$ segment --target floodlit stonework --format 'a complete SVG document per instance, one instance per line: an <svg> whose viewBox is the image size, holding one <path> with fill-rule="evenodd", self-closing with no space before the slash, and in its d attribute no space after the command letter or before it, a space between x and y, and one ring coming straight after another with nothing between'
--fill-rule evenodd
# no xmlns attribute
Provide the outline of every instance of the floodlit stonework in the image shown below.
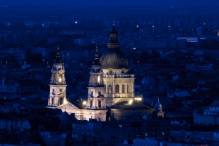
<svg viewBox="0 0 219 146"><path fill-rule="evenodd" d="M48 102L48 106L53 107L57 107L65 103L67 103L66 96L66 86L65 75L65 71L64 64L61 59L61 55L59 51L59 47L58 46L56 57L54 63L52 67L51 74L50 85L49 83L50 89L50 94Z"/></svg>
<svg viewBox="0 0 219 146"><path fill-rule="evenodd" d="M58 108L69 113L74 113L76 118L79 120L83 120L96 119L99 121L109 121L113 119L119 120L128 118L131 116L142 116L146 114L151 114L154 112L154 108L147 105L143 101L142 97L135 97L134 85L135 79L135 75L130 73L130 69L128 63L128 61L122 51L120 50L118 40L118 35L114 25L110 33L110 41L108 44L108 49L106 53L100 59L97 48L92 66L90 70L90 77L88 87L88 94L87 101L78 101L74 103L67 102L63 102L63 99L66 100L65 92L66 90L66 85L64 77L64 63L58 63L55 61L53 66L52 73L50 88L50 95L48 107ZM59 93L60 89L62 89L62 93ZM61 81L59 79L61 75Z"/></svg>

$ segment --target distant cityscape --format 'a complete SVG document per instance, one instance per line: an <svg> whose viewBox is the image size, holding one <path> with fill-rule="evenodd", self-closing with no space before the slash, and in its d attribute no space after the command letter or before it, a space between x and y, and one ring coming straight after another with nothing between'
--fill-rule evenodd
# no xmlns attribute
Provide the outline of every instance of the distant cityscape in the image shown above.
<svg viewBox="0 0 219 146"><path fill-rule="evenodd" d="M164 9L149 9L138 15L138 11L132 13L130 19L123 11L119 15L106 13L95 15L93 11L89 14L68 14L49 11L26 11L8 10L7 7L2 7L0 15L0 105L0 145L11 146L106 146L190 146L219 146L219 76L219 23L218 14L213 11L206 11L168 7Z"/></svg>

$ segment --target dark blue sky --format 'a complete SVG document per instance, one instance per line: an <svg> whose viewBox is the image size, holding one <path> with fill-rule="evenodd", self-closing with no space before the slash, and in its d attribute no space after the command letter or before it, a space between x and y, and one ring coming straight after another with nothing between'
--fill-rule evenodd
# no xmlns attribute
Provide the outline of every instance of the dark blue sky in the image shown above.
<svg viewBox="0 0 219 146"><path fill-rule="evenodd" d="M209 7L213 6L214 7L218 7L219 5L219 0L0 0L0 5L17 6L64 6L80 7L93 6L115 6L113 5L122 6L146 6L144 7L151 6L178 6L176 7L180 6L185 7L185 6L194 7Z"/></svg>

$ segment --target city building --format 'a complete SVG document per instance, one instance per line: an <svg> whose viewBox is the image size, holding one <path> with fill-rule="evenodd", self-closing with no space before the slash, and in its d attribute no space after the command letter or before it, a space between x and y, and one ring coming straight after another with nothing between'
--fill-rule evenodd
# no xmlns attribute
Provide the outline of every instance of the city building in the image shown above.
<svg viewBox="0 0 219 146"><path fill-rule="evenodd" d="M76 121L72 123L72 135L75 135L75 140L79 139L84 136L86 136L88 141L89 138L95 139L94 138L102 142L105 142L113 144L113 143L124 142L125 140L130 141L136 138L148 139L150 137L157 137L162 138L170 136L171 128L169 122L169 121L162 120L162 122L159 120L148 121L134 122L127 121L111 122L98 122L94 120L89 120L91 121Z"/></svg>
<svg viewBox="0 0 219 146"><path fill-rule="evenodd" d="M219 123L219 116L218 118L219 112L219 107L218 109L219 101L217 100L215 100L212 104L212 105L203 109L196 109L193 114L194 120L194 124L198 124L209 125L209 124L214 125L218 125Z"/></svg>
<svg viewBox="0 0 219 146"><path fill-rule="evenodd" d="M50 95L48 103L48 108L57 108L68 113L74 113L76 118L79 120L84 120L95 119L99 121L107 121L125 119L131 116L143 116L147 114L150 115L155 111L154 107L146 103L141 97L135 96L134 86L135 76L131 72L128 61L122 51L120 50L118 40L118 34L114 25L110 33L110 40L108 44L108 49L106 53L99 59L99 54L97 48L93 64L90 70L90 78L88 88L88 96L87 101L76 101L71 103L66 100L66 87L64 63L63 62L58 48L57 53L52 69L51 73L52 72L50 84Z"/></svg>

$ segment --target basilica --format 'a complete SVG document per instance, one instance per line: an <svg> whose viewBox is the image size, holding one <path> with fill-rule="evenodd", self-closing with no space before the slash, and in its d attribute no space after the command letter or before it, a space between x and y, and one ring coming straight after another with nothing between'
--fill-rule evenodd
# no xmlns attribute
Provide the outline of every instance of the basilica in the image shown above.
<svg viewBox="0 0 219 146"><path fill-rule="evenodd" d="M87 101L75 102L71 103L67 101L66 94L66 88L65 71L64 64L61 58L59 47L58 46L56 57L53 64L51 72L50 89L50 93L48 101L48 108L57 108L70 114L74 113L76 118L79 120L84 120L95 119L99 121L109 121L114 119L119 120L124 120L129 119L133 117L140 116L149 115L155 112L161 116L163 116L162 107L160 103L156 104L155 107L146 103L141 96L136 96L134 88L135 75L131 73L128 61L127 59L119 47L117 30L116 30L114 25L110 33L110 38L109 42L107 46L108 48L105 54L100 57L97 48L96 51L95 56L89 73L90 77L88 85L88 94Z"/></svg>

